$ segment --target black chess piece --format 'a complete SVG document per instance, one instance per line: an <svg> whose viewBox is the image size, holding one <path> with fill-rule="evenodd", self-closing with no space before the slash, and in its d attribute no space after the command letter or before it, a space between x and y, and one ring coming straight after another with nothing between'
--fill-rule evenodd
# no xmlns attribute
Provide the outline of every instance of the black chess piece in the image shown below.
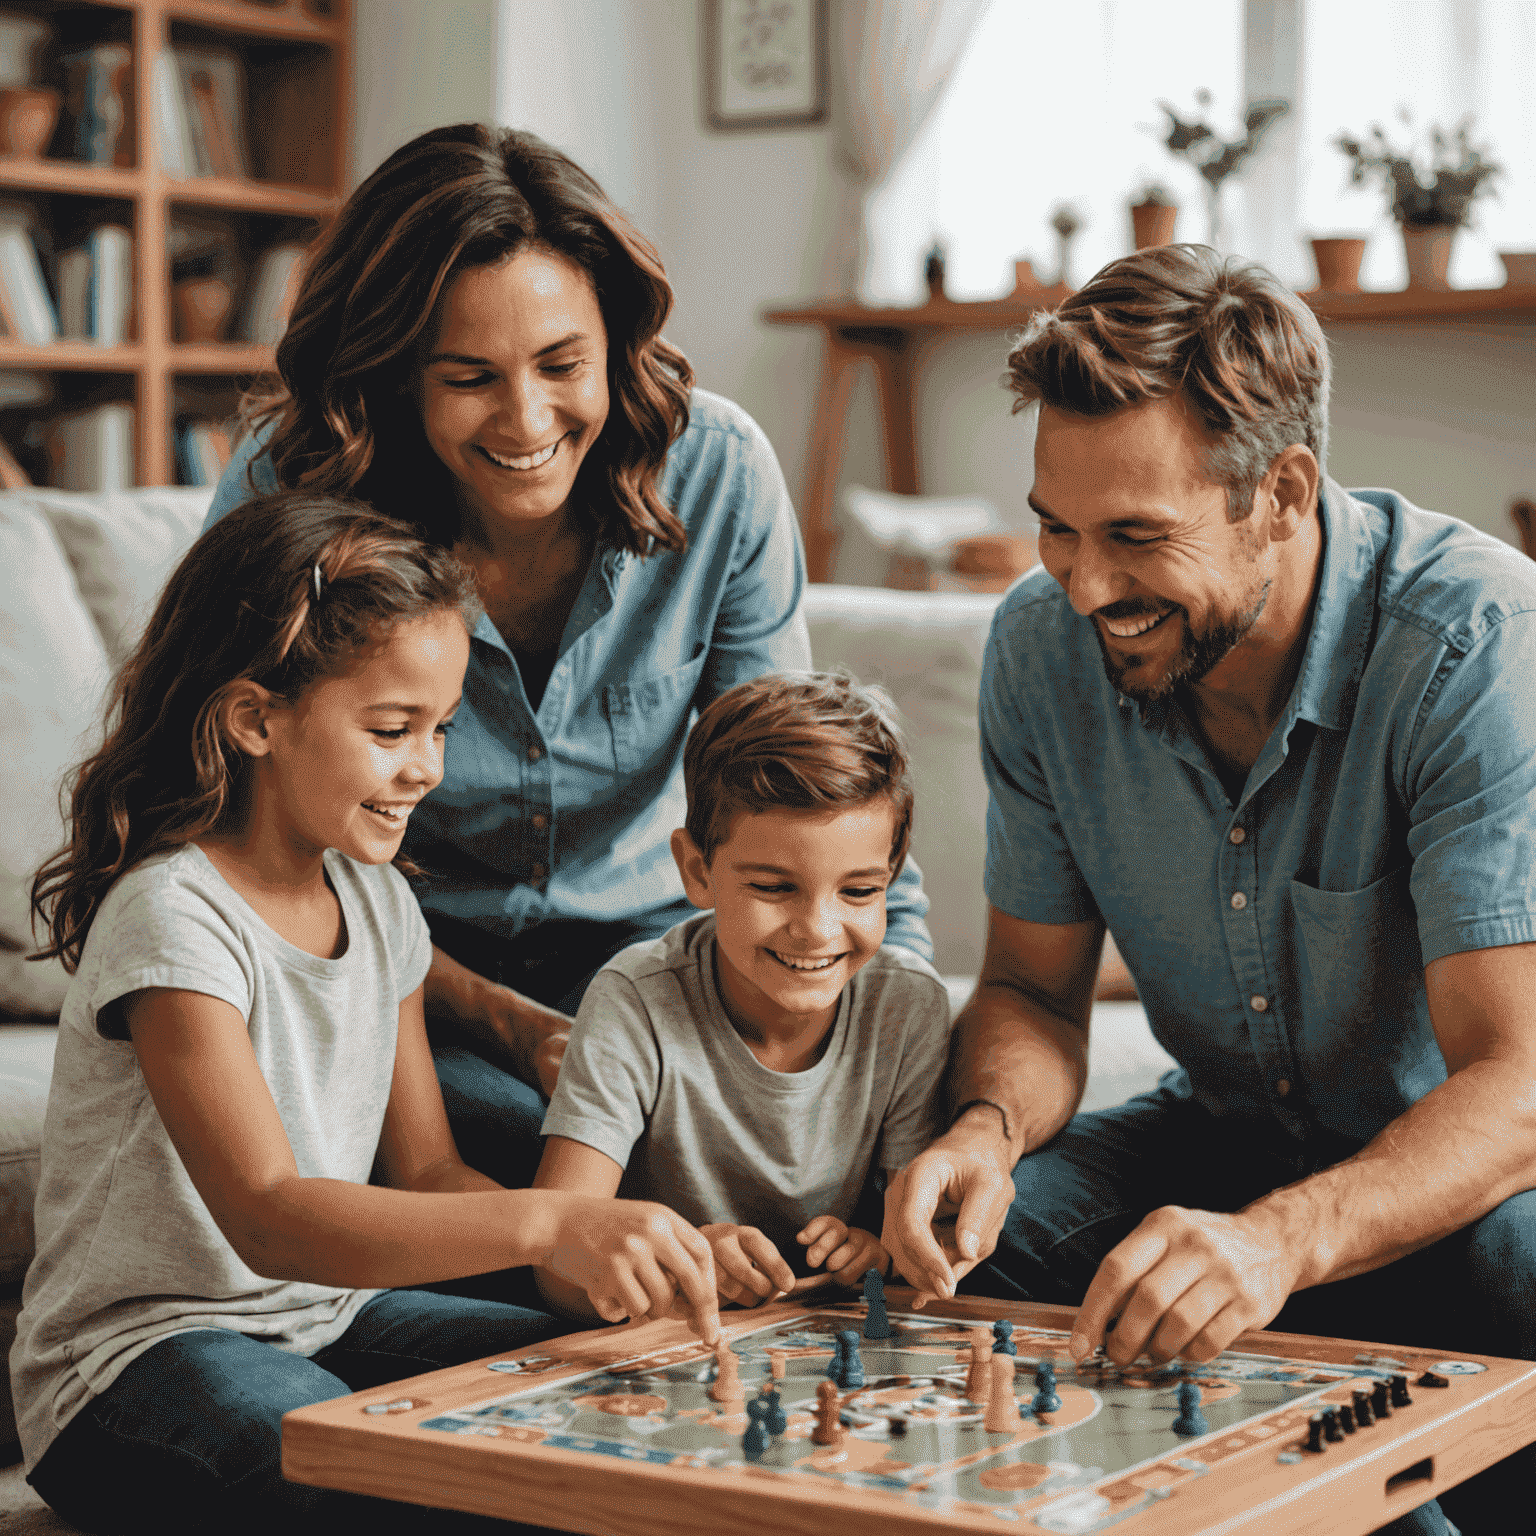
<svg viewBox="0 0 1536 1536"><path fill-rule="evenodd" d="M1370 1391L1357 1387L1352 1391L1353 1407L1357 1425L1362 1428L1369 1427L1375 1422Z"/></svg>
<svg viewBox="0 0 1536 1536"><path fill-rule="evenodd" d="M1392 1410L1389 1401L1389 1392L1388 1383L1383 1380L1378 1380L1371 1390L1371 1403L1373 1412L1378 1420L1384 1419L1390 1415Z"/></svg>
<svg viewBox="0 0 1536 1536"><path fill-rule="evenodd" d="M1357 1428L1353 1408L1351 1404L1341 1404L1338 1409L1338 1417L1341 1427L1346 1434L1354 1434Z"/></svg>
<svg viewBox="0 0 1536 1536"><path fill-rule="evenodd" d="M1320 1412L1323 1420L1326 1441L1337 1442L1343 1440L1343 1431L1340 1425L1338 1411L1336 1407L1329 1405Z"/></svg>
<svg viewBox="0 0 1536 1536"><path fill-rule="evenodd" d="M1412 1400L1408 1390L1408 1381L1405 1373L1394 1373L1390 1378L1390 1401L1393 1408L1400 1408L1411 1406Z"/></svg>
<svg viewBox="0 0 1536 1536"><path fill-rule="evenodd" d="M1308 1437L1305 1448L1308 1452L1321 1453L1325 1450L1324 1438L1325 1430L1323 1415L1319 1412L1311 1415L1308 1425Z"/></svg>

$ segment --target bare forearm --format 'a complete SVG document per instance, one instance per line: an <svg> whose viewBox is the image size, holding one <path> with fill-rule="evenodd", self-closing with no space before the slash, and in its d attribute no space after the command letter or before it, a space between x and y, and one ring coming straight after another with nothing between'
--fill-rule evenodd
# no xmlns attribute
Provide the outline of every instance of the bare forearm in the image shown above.
<svg viewBox="0 0 1536 1536"><path fill-rule="evenodd" d="M1469 1064L1411 1107L1349 1160L1255 1202L1243 1213L1274 1224L1279 1238L1304 1256L1297 1289L1365 1273L1432 1244L1482 1217L1512 1195L1536 1186L1536 1067L1521 1060L1488 1060Z"/></svg>
<svg viewBox="0 0 1536 1536"><path fill-rule="evenodd" d="M540 1266L535 1269L535 1277L540 1294L553 1312L570 1319L600 1324L604 1321L582 1288L562 1279L547 1267Z"/></svg>

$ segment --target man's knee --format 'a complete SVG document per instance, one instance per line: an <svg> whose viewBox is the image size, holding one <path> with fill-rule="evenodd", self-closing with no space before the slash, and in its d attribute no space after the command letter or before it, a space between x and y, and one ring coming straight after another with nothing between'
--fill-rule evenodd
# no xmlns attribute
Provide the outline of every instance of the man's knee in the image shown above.
<svg viewBox="0 0 1536 1536"><path fill-rule="evenodd" d="M1536 1360L1536 1191L1526 1191L1507 1200L1465 1230L1463 1257L1464 1285L1463 1303L1471 1326L1486 1331L1486 1338L1466 1347L1480 1353Z"/></svg>

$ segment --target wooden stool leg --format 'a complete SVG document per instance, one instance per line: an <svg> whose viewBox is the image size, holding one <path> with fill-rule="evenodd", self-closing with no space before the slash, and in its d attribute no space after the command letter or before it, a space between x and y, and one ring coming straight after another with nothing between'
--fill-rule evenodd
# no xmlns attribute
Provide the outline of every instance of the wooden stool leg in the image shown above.
<svg viewBox="0 0 1536 1536"><path fill-rule="evenodd" d="M816 397L808 455L806 491L801 514L809 579L814 582L828 581L831 576L839 539L835 521L835 492L844 449L845 429L859 351L829 331L826 341L821 374Z"/></svg>
<svg viewBox="0 0 1536 1536"><path fill-rule="evenodd" d="M917 495L920 487L913 401L913 370L911 364L911 343L904 336L891 345L873 348L871 354L875 367L880 407L886 472L888 488L896 493Z"/></svg>

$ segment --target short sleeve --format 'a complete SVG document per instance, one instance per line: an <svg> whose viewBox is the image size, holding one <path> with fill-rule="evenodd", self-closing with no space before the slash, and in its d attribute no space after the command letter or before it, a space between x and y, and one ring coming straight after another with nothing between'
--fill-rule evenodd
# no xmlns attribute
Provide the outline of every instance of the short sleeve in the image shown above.
<svg viewBox="0 0 1536 1536"><path fill-rule="evenodd" d="M929 973L909 973L903 978L901 1005L905 1007L907 1024L896 1085L881 1129L880 1166L887 1171L898 1170L920 1153L938 1134L939 1107L947 1061L951 1027L948 993L938 979Z"/></svg>
<svg viewBox="0 0 1536 1536"><path fill-rule="evenodd" d="M982 767L989 791L986 831L985 891L991 904L1019 920L1058 925L1091 920L1100 914L1070 849L1035 748L1027 699L1018 673L1017 648L1027 643L1026 630L1030 607L1013 608L1005 601L995 618L984 655L979 710Z"/></svg>
<svg viewBox="0 0 1536 1536"><path fill-rule="evenodd" d="M405 877L399 870L391 866L389 870L392 894L397 905L398 919L390 939L390 950L398 998L403 1000L411 995L424 983L432 963L432 940L430 930L416 897Z"/></svg>
<svg viewBox="0 0 1536 1536"><path fill-rule="evenodd" d="M107 1039L125 1039L120 1010L109 1009L109 1004L145 988L167 988L204 994L230 1003L248 1020L256 985L252 960L237 934L213 906L193 888L154 874L106 914L107 930L99 935L102 960L89 997L90 1022Z"/></svg>
<svg viewBox="0 0 1536 1536"><path fill-rule="evenodd" d="M1531 702L1531 678L1536 675L1536 612L1522 612L1502 620L1465 654L1448 659L1436 673L1421 711L1407 766L1408 846L1413 858L1410 888L1417 916L1424 964L1451 953L1536 941L1536 711Z"/></svg>
<svg viewBox="0 0 1536 1536"><path fill-rule="evenodd" d="M555 1092L541 1130L544 1137L559 1135L597 1149L625 1168L635 1143L640 1139L659 1091L660 1051L645 1004L630 979L614 969L600 970L585 993L562 1061Z"/></svg>

